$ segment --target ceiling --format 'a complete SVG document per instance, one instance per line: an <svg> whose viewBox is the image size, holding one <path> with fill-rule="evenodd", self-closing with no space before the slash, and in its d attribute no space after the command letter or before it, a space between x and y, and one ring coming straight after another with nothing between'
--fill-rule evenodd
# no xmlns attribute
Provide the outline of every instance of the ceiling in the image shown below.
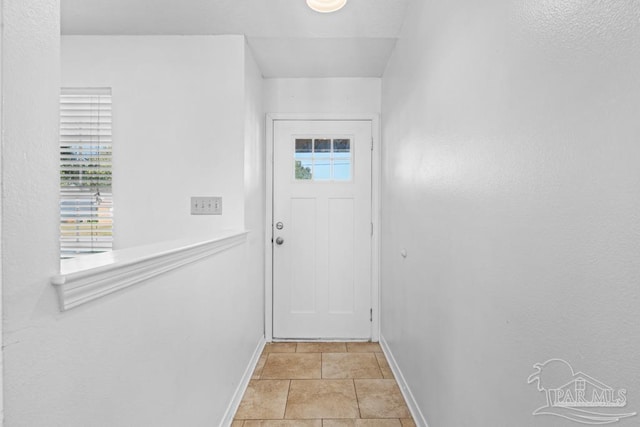
<svg viewBox="0 0 640 427"><path fill-rule="evenodd" d="M349 0L346 6L334 14L320 14L309 9L304 0L61 0L61 27L63 35L201 35L244 34L265 77L380 77L392 52L403 23L408 0Z"/></svg>

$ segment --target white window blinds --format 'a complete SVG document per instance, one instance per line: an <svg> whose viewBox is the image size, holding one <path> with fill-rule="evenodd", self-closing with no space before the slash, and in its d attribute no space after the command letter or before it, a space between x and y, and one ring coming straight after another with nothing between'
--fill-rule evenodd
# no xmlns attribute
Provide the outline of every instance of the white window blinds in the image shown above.
<svg viewBox="0 0 640 427"><path fill-rule="evenodd" d="M61 258L68 258L80 255L109 251L112 249L113 235L112 159L112 108L110 88L63 88L61 92L60 111L60 246Z"/></svg>

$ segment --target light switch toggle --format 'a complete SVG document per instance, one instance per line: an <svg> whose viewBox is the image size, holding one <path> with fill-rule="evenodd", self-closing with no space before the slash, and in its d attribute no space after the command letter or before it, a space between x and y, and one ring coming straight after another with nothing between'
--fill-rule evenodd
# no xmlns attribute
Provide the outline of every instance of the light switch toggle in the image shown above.
<svg viewBox="0 0 640 427"><path fill-rule="evenodd" d="M204 196L200 197L194 196L191 199L191 215L222 215L222 197L212 196Z"/></svg>

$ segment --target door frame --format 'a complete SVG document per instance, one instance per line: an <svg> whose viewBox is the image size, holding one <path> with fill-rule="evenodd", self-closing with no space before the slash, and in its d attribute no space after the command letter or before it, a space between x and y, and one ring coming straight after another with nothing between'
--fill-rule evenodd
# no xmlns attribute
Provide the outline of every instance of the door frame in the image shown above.
<svg viewBox="0 0 640 427"><path fill-rule="evenodd" d="M371 334L371 340L377 342L380 337L380 232L381 156L380 116L376 113L352 114L300 113L267 113L265 127L266 152L265 159L266 195L265 218L265 294L264 327L265 339L269 342L273 341L273 187L274 137L274 125L276 121L370 121L372 134L372 210L373 233L371 245L371 305L372 311Z"/></svg>

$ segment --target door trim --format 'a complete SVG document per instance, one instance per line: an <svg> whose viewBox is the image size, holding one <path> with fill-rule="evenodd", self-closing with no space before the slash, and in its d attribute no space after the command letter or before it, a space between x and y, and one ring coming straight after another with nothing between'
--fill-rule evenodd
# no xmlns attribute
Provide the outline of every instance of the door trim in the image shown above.
<svg viewBox="0 0 640 427"><path fill-rule="evenodd" d="M266 154L265 159L266 188L265 225L265 308L264 313L265 339L269 342L273 341L273 247L272 243L273 233L273 184L274 122L282 121L371 121L373 142L372 161L372 209L373 233L371 249L371 306L372 310L371 337L372 341L379 341L380 333L380 221L381 167L381 152L380 119L378 113L352 114L324 114L302 113L267 113L265 127Z"/></svg>

